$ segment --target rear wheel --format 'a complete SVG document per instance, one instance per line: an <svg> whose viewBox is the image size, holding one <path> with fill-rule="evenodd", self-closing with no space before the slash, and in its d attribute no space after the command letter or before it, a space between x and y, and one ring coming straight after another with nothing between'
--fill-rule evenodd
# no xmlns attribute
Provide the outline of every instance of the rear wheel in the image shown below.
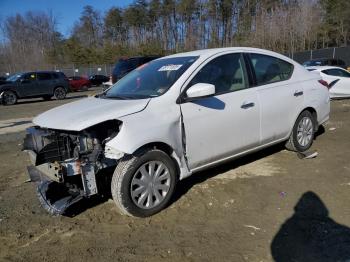
<svg viewBox="0 0 350 262"><path fill-rule="evenodd" d="M122 159L117 166L113 175L111 186L112 195L119 212L130 216L143 217L150 216L162 210L169 202L174 191L177 180L176 170L174 162L167 154L162 151L156 149L152 149L137 155L129 156Z"/></svg>
<svg viewBox="0 0 350 262"><path fill-rule="evenodd" d="M64 99L66 95L66 90L62 87L57 87L56 89L55 87L54 94L55 99L60 100Z"/></svg>
<svg viewBox="0 0 350 262"><path fill-rule="evenodd" d="M13 91L7 90L6 92L5 90L2 96L2 103L5 105L13 105L17 103L17 96Z"/></svg>
<svg viewBox="0 0 350 262"><path fill-rule="evenodd" d="M291 135L286 145L287 149L294 151L303 152L307 150L311 147L312 144L314 139L315 127L316 120L314 116L308 111L303 111L299 116L296 121L293 128Z"/></svg>

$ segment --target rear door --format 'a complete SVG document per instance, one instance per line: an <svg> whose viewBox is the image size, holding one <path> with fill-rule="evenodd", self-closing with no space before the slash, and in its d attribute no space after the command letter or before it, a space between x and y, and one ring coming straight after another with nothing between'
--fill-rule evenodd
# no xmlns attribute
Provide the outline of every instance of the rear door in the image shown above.
<svg viewBox="0 0 350 262"><path fill-rule="evenodd" d="M42 72L38 72L37 75L37 79L39 86L39 93L37 94L44 94L42 95L48 94L52 94L52 89L53 81L52 76L50 73Z"/></svg>
<svg viewBox="0 0 350 262"><path fill-rule="evenodd" d="M302 83L291 79L293 72L294 66L288 62L272 56L261 54L251 53L247 55L252 69L256 87L260 103L261 117L261 144L266 144L286 137L290 132L294 124L295 119L302 109L304 99L303 96L303 87Z"/></svg>
<svg viewBox="0 0 350 262"><path fill-rule="evenodd" d="M181 109L183 117L186 140L186 152L190 168L194 169L225 158L255 147L259 144L260 131L259 106L259 102L256 90L249 87L244 60L240 53L232 53L218 56L214 58L199 69L193 78L187 85L186 89L198 83L207 83L215 85L216 92L214 96L199 99L189 102L185 102L181 104Z"/></svg>

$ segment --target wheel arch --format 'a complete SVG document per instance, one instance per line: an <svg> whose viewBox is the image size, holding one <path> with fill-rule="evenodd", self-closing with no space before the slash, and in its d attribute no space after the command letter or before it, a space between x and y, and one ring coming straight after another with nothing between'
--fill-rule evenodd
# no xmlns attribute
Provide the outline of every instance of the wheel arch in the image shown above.
<svg viewBox="0 0 350 262"><path fill-rule="evenodd" d="M181 174L179 159L174 149L168 144L164 142L156 141L155 142L151 142L139 147L135 150L134 150L133 154L137 154L137 153L146 151L148 149L157 149L162 151L168 155L173 161L175 165L176 169L176 174L179 179L180 175L180 172Z"/></svg>
<svg viewBox="0 0 350 262"><path fill-rule="evenodd" d="M316 109L310 106L308 107L307 107L299 113L299 114L296 119L298 118L301 113L305 111L309 111L312 115L315 121L314 125L315 131L317 131L319 124L318 126L317 113Z"/></svg>
<svg viewBox="0 0 350 262"><path fill-rule="evenodd" d="M0 95L2 92L9 91L10 91L14 93L17 97L17 98L21 98L20 97L17 91L16 92L16 88L6 87L8 88L4 88L4 89L0 91Z"/></svg>

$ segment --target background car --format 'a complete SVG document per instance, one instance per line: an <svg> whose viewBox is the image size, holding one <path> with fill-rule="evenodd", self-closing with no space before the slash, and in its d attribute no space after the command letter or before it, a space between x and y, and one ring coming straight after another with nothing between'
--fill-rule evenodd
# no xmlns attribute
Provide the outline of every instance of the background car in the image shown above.
<svg viewBox="0 0 350 262"><path fill-rule="evenodd" d="M339 59L331 58L323 58L321 59L315 59L307 61L303 63L303 66L307 67L314 66L337 66L346 69L346 64L343 60Z"/></svg>
<svg viewBox="0 0 350 262"><path fill-rule="evenodd" d="M119 59L115 66L113 71L112 74L112 82L113 84L123 77L125 75L139 66L146 63L151 61L160 57L161 56L138 56L140 57L123 58Z"/></svg>
<svg viewBox="0 0 350 262"><path fill-rule="evenodd" d="M323 80L326 81L329 87L330 97L333 98L346 98L350 97L350 72L342 68L338 67L325 66L321 66L319 67L307 67L308 71L319 73Z"/></svg>
<svg viewBox="0 0 350 262"><path fill-rule="evenodd" d="M104 75L91 75L89 78L89 80L92 85L99 86L103 84L104 82L108 82L109 81L109 77L108 77Z"/></svg>
<svg viewBox="0 0 350 262"><path fill-rule="evenodd" d="M64 99L66 95L70 88L68 79L62 72L46 71L39 71L35 72L17 73L7 78L5 83L0 84L0 96L2 104L7 105L12 105L16 103L18 99L24 98L28 98L41 97L48 101L51 97L55 97L57 99Z"/></svg>
<svg viewBox="0 0 350 262"><path fill-rule="evenodd" d="M68 78L70 86L72 91L79 91L86 90L91 87L91 82L86 78L78 76L73 76Z"/></svg>

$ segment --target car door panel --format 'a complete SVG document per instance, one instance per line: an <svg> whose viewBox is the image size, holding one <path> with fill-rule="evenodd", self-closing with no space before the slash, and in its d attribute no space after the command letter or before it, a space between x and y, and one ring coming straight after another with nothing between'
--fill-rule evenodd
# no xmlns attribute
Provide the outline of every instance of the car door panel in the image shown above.
<svg viewBox="0 0 350 262"><path fill-rule="evenodd" d="M303 85L301 82L297 83L291 79L294 69L293 65L281 59L272 56L261 54L250 53L245 57L248 57L250 66L251 67L260 103L261 117L261 144L263 145L286 138L290 133L297 115L299 114L303 106L304 92Z"/></svg>
<svg viewBox="0 0 350 262"><path fill-rule="evenodd" d="M185 103L181 107L185 127L186 141L186 151L190 168L195 168L210 162L213 162L222 158L239 153L240 152L258 146L260 135L259 106L259 102L257 94L253 88L201 99L197 101ZM244 108L244 104L251 104L251 106Z"/></svg>
<svg viewBox="0 0 350 262"><path fill-rule="evenodd" d="M302 83L297 84L293 84L288 82L281 82L257 87L258 96L259 96L261 111L261 144L266 144L284 138L288 136L294 124L296 117L301 111L304 99Z"/></svg>
<svg viewBox="0 0 350 262"><path fill-rule="evenodd" d="M36 74L34 73L27 73L22 76L20 80L20 81L17 82L17 91L20 97L29 97L38 95L38 94L40 91L39 85L37 81Z"/></svg>
<svg viewBox="0 0 350 262"><path fill-rule="evenodd" d="M186 152L190 169L198 168L204 165L233 155L245 150L258 146L260 139L260 104L256 90L249 88L245 66L241 53L235 53L231 54L225 54L214 58L202 67L188 85L188 87L198 83L206 83L214 85L217 93L213 96L181 104L181 109L183 118L186 140Z"/></svg>

